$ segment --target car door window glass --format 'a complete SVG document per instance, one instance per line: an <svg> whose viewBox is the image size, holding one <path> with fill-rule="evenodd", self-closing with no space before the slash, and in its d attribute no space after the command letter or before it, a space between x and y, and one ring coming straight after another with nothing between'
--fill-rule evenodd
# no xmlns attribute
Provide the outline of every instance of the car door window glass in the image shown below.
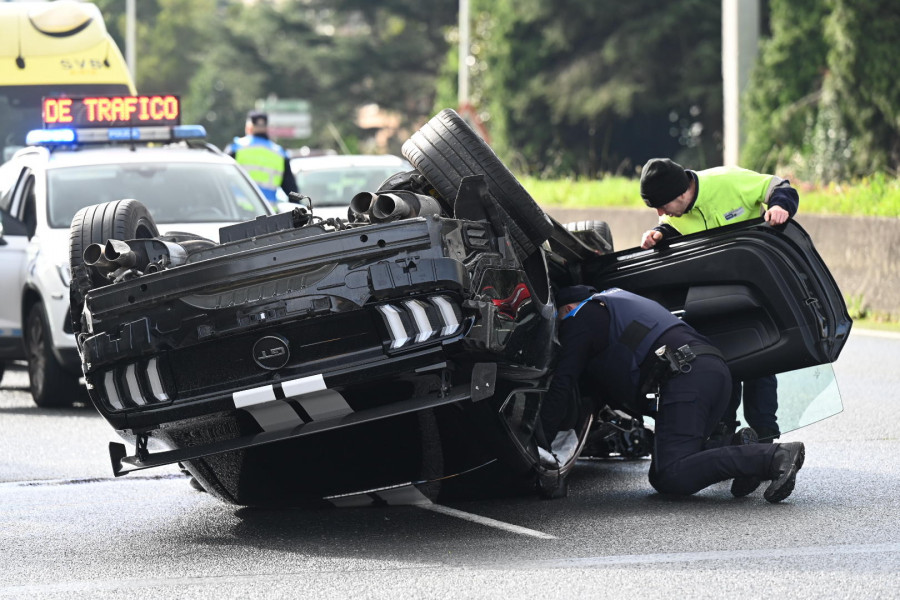
<svg viewBox="0 0 900 600"><path fill-rule="evenodd" d="M35 179L33 174L30 174L25 182L23 190L23 201L21 214L21 218L26 228L26 231L29 238L33 237L35 233L37 225L36 203L35 194Z"/></svg>
<svg viewBox="0 0 900 600"><path fill-rule="evenodd" d="M14 187L18 179L21 167L18 163L10 162L0 166L0 210L9 212Z"/></svg>
<svg viewBox="0 0 900 600"><path fill-rule="evenodd" d="M834 375L832 364L824 364L778 374L778 409L776 414L780 431L784 433L801 428L842 412L842 399ZM743 413L743 406L738 411L739 418Z"/></svg>
<svg viewBox="0 0 900 600"><path fill-rule="evenodd" d="M777 374L778 404L776 415L779 431L783 434L799 429L840 413L843 409L841 397L834 374L832 364L827 363ZM737 411L737 417L740 422L740 427L747 426L744 415L742 402ZM644 421L649 427L653 428L653 419L645 416Z"/></svg>

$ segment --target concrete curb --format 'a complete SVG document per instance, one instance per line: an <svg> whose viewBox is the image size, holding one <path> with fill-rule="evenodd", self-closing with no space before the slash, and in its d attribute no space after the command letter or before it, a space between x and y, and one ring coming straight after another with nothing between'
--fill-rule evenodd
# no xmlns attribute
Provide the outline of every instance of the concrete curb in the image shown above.
<svg viewBox="0 0 900 600"><path fill-rule="evenodd" d="M869 217L854 217L802 214L802 199L797 221L808 232L846 299L855 299L868 311L889 314L895 319L900 319L900 219ZM656 225L657 219L655 212L649 209L614 208L594 209L569 209L554 207L544 207L545 211L561 223L586 220L602 220L608 222L617 250L638 246L643 232Z"/></svg>

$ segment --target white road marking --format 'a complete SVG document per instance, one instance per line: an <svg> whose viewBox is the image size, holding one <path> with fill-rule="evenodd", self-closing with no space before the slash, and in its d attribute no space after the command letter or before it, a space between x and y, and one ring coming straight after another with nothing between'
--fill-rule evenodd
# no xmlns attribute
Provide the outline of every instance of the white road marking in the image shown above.
<svg viewBox="0 0 900 600"><path fill-rule="evenodd" d="M900 552L900 543L881 543L883 544L839 545L808 547L778 548L697 552L623 555L523 561L519 566L526 569L545 568L584 568L643 564L684 563L720 560L728 561L762 559L863 554L892 553Z"/></svg>
<svg viewBox="0 0 900 600"><path fill-rule="evenodd" d="M326 498L336 506L343 507L352 507L369 506L374 503L370 495L375 495L389 505L396 506L412 506L490 527L517 534L544 539L557 539L555 536L538 531L455 509L434 503L425 496L418 488L411 484L357 494Z"/></svg>
<svg viewBox="0 0 900 600"><path fill-rule="evenodd" d="M582 559L554 559L543 561L517 561L513 564L480 562L476 565L463 564L455 565L439 561L428 561L420 563L397 563L391 566L391 570L433 570L443 573L453 570L511 568L582 568L663 562L673 562L703 560L738 560L748 558L792 557L822 555L874 554L900 552L900 543L847 545L731 551L590 557ZM186 585L215 585L217 589L226 589L230 586L259 581L284 580L291 577L298 578L298 584L309 578L311 573L325 573L332 572L346 574L346 569L342 567L331 569L311 569L272 573L254 573L227 575L193 576L162 578L126 578L79 580L41 584L13 585L0 585L0 597L20 598L26 595L121 590L135 591L140 588L167 588L183 591ZM361 571L385 570L384 566L357 569ZM654 560L662 556L671 560Z"/></svg>
<svg viewBox="0 0 900 600"><path fill-rule="evenodd" d="M556 536L519 526L470 513L433 503L427 504L416 504L415 506L438 513L454 517L517 534L543 539L557 539Z"/></svg>

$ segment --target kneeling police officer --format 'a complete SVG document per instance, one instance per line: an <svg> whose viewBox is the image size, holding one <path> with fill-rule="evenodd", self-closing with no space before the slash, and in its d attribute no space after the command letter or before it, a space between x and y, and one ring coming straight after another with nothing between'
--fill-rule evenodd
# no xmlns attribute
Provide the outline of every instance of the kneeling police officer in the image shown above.
<svg viewBox="0 0 900 600"><path fill-rule="evenodd" d="M794 489L796 475L803 463L805 448L801 442L773 444L746 443L749 435L736 435L734 445L714 446L707 440L727 408L731 392L731 374L720 352L702 335L654 301L614 287L599 293L593 288L581 285L561 289L557 295L560 350L558 365L540 413L546 439L553 439L569 412L575 387L581 381L585 391L599 395L603 402L635 414L653 416L655 439L648 481L660 493L690 495L716 482L733 479L732 494L738 497L752 493L764 479L771 481L763 495L772 504L786 499ZM656 400L646 399L651 391Z"/></svg>

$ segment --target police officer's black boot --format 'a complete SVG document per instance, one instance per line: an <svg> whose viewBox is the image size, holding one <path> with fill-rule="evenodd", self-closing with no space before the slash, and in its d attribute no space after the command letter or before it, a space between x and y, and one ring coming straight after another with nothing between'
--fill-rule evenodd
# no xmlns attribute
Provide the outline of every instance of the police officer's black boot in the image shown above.
<svg viewBox="0 0 900 600"><path fill-rule="evenodd" d="M759 438L759 443L774 443L780 436L780 431L776 428L771 428L759 427L757 431Z"/></svg>
<svg viewBox="0 0 900 600"><path fill-rule="evenodd" d="M805 458L805 448L802 442L780 443L773 456L770 473L772 481L764 493L764 498L771 503L777 503L788 497L794 489L796 475L802 466Z"/></svg>
<svg viewBox="0 0 900 600"><path fill-rule="evenodd" d="M755 491L761 484L762 480L758 477L754 476L747 476L735 478L732 483L731 490L732 495L737 498L743 497ZM743 427L733 434L731 440L731 445L744 445L758 443L758 436L754 429L749 427Z"/></svg>
<svg viewBox="0 0 900 600"><path fill-rule="evenodd" d="M728 440L736 433L737 426L739 425L739 421L720 421L715 427L709 438L710 441L715 442L720 442L722 446L728 444Z"/></svg>

